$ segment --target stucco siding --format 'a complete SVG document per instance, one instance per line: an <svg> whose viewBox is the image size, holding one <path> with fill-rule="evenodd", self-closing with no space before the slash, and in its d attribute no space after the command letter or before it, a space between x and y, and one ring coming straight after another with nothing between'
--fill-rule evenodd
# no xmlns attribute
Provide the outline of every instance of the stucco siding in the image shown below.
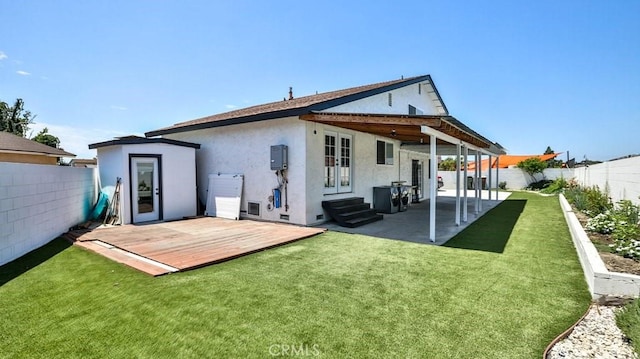
<svg viewBox="0 0 640 359"><path fill-rule="evenodd" d="M363 197L365 202L372 203L373 193L373 187L377 186L390 185L392 181L406 181L407 186L412 184L411 167L413 159L423 161L424 185L423 199L428 195L428 163L429 155L412 151L400 150L400 141L327 125L308 123L306 127L308 149L306 158L307 188L306 198L307 202L307 224L319 224L329 219L327 214L323 212L321 204L323 200L329 200L353 197ZM352 190L348 192L326 194L324 187L324 132L353 135L353 167ZM389 165L381 165L377 164L376 140L394 143L393 164ZM323 215L322 220L317 217Z"/></svg>
<svg viewBox="0 0 640 359"><path fill-rule="evenodd" d="M198 197L202 203L206 203L208 175L212 173L239 173L245 175L241 205L241 217L257 218L246 214L249 201L260 203L260 215L257 219L307 225L305 196L306 190L305 173L306 149L305 122L295 117L279 119L165 135L168 138L201 144L196 156ZM282 207L268 209L269 201L273 189L278 187L278 181L274 171L270 170L270 145L288 145L288 170L286 171L288 178L286 201L289 207L285 209L285 191L281 197ZM289 216L289 221L280 216Z"/></svg>
<svg viewBox="0 0 640 359"><path fill-rule="evenodd" d="M404 114L408 114L408 105L411 105L422 111L426 115L434 115L438 114L427 92L428 87L422 84L420 94L418 84L414 84L404 87L355 101L327 109L323 112L367 113ZM389 107L388 94L392 93L392 105Z"/></svg>

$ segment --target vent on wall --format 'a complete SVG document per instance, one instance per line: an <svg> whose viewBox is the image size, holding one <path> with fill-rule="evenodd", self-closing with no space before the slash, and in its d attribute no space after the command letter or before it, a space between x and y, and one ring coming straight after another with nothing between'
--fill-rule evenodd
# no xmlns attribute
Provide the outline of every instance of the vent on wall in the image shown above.
<svg viewBox="0 0 640 359"><path fill-rule="evenodd" d="M256 216L260 216L260 203L258 202L248 202L248 207L247 214L250 215Z"/></svg>

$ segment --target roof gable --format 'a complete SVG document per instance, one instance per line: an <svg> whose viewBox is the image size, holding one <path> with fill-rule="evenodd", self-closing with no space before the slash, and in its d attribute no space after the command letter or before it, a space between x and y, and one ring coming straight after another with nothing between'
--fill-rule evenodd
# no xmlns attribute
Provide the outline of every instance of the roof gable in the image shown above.
<svg viewBox="0 0 640 359"><path fill-rule="evenodd" d="M75 154L70 153L63 150L45 145L35 141L6 132L0 132L0 152L9 153L14 153L31 154L55 157L75 157Z"/></svg>
<svg viewBox="0 0 640 359"><path fill-rule="evenodd" d="M151 137L172 133L189 131L207 128L237 124L307 114L314 111L319 111L389 91L420 82L429 82L442 108L446 111L443 103L433 85L430 75L420 76L378 83L312 95L254 106L183 122L157 130L148 132L144 135Z"/></svg>

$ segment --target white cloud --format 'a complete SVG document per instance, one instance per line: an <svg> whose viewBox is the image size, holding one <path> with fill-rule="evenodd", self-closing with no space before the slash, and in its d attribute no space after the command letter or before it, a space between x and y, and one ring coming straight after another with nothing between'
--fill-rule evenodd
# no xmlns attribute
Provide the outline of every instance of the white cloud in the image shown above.
<svg viewBox="0 0 640 359"><path fill-rule="evenodd" d="M91 128L80 128L61 125L49 124L40 122L30 126L30 132L29 137L33 137L44 128L47 127L50 134L54 135L60 139L60 147L66 151L75 154L77 158L92 158L96 156L96 151L88 149L89 144L97 143L111 140L115 137L121 137L133 134L129 132L124 132L116 130ZM145 136L142 134L134 134L134 135Z"/></svg>
<svg viewBox="0 0 640 359"><path fill-rule="evenodd" d="M224 108L230 109L234 109L238 107L238 106L230 104L228 104L224 106L226 107Z"/></svg>
<svg viewBox="0 0 640 359"><path fill-rule="evenodd" d="M124 111L129 109L126 107L114 105L110 105L111 109L119 110Z"/></svg>
<svg viewBox="0 0 640 359"><path fill-rule="evenodd" d="M17 72L16 70L16 73L23 76L28 76L32 74L30 73L22 70L18 70Z"/></svg>
<svg viewBox="0 0 640 359"><path fill-rule="evenodd" d="M8 57L4 52L0 51L0 60L3 60L8 58Z"/></svg>

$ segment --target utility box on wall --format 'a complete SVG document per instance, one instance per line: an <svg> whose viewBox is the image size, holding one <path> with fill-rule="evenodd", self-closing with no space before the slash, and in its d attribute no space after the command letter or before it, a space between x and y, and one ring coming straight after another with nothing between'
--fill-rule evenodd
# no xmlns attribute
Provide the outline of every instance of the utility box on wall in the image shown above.
<svg viewBox="0 0 640 359"><path fill-rule="evenodd" d="M271 170L286 170L288 166L288 146L284 145L276 145L271 147L271 158L270 162L271 166Z"/></svg>

